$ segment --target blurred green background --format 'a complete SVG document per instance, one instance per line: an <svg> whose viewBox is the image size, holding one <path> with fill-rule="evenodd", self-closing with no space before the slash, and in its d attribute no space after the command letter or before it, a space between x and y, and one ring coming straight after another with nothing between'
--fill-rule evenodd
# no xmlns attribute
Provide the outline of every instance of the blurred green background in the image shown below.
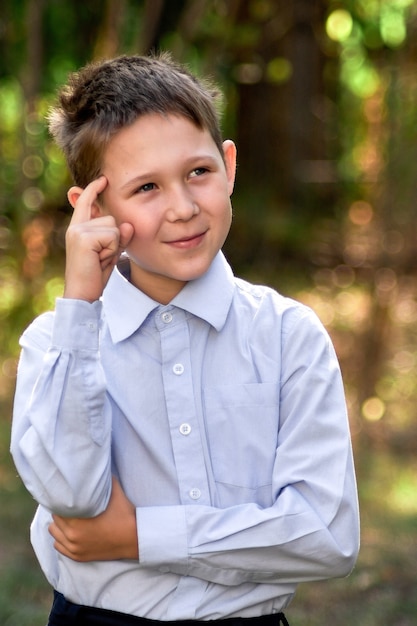
<svg viewBox="0 0 417 626"><path fill-rule="evenodd" d="M69 214L65 191L70 184L62 158L46 132L44 117L57 89L69 73L89 60L125 53L166 49L198 73L211 76L225 91L224 134L238 143L238 174L234 202L234 223L225 251L237 274L267 284L312 306L333 337L344 375L355 454L361 504L362 546L359 562L349 579L302 585L288 613L292 626L381 625L409 626L417 623L417 268L417 4L415 0L88 0L1 0L0 11L0 621L3 626L44 626L51 596L29 546L28 529L35 505L21 484L9 456L11 409L21 330L38 314L52 307L63 286L64 236Z"/></svg>

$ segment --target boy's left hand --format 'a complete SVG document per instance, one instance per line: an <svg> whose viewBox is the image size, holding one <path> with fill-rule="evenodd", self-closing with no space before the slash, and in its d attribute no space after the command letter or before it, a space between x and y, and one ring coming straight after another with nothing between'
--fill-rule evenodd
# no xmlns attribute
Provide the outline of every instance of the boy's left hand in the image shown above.
<svg viewBox="0 0 417 626"><path fill-rule="evenodd" d="M139 556L135 508L125 495L118 481L113 477L111 497L107 509L101 514L92 518L65 518L58 515L53 515L53 521L49 527L49 531L55 541L54 546L57 551L75 561L82 562L109 560L132 559L138 560Z"/></svg>

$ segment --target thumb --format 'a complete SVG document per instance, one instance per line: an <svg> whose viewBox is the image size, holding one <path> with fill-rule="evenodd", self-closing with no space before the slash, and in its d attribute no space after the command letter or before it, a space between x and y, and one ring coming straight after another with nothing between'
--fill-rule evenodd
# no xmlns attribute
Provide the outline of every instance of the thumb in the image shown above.
<svg viewBox="0 0 417 626"><path fill-rule="evenodd" d="M132 504L125 494L119 481L112 475L112 485L111 500L113 504L117 504L121 505L123 503L130 508L133 506Z"/></svg>

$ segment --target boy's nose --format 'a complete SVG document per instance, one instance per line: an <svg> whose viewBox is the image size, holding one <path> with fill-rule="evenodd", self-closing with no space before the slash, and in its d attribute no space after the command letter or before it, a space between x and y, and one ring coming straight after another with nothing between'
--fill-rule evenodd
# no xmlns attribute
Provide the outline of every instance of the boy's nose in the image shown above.
<svg viewBox="0 0 417 626"><path fill-rule="evenodd" d="M199 207L197 203L190 193L185 189L181 187L171 191L168 196L167 201L167 218L172 221L182 220L187 221L195 215L199 213Z"/></svg>

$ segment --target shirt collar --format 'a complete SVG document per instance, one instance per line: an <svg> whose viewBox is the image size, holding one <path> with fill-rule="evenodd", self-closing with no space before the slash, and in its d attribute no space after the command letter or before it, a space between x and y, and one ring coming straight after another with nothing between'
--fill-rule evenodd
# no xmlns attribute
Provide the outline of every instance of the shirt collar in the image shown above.
<svg viewBox="0 0 417 626"><path fill-rule="evenodd" d="M201 277L186 284L179 294L172 300L171 304L207 321L218 331L223 327L232 301L234 289L234 277L232 271L223 254L219 252L206 273ZM161 305L147 296L129 282L129 261L125 258L120 261L111 276L102 297L104 311L111 335L114 342L122 341L134 333L143 323L151 312Z"/></svg>
<svg viewBox="0 0 417 626"><path fill-rule="evenodd" d="M172 304L189 312L194 315L203 319L212 325L218 332L224 326L231 304L235 287L234 278L232 270L221 252L219 252L213 261L209 269L204 275L197 279L186 284L179 294L173 299Z"/></svg>

